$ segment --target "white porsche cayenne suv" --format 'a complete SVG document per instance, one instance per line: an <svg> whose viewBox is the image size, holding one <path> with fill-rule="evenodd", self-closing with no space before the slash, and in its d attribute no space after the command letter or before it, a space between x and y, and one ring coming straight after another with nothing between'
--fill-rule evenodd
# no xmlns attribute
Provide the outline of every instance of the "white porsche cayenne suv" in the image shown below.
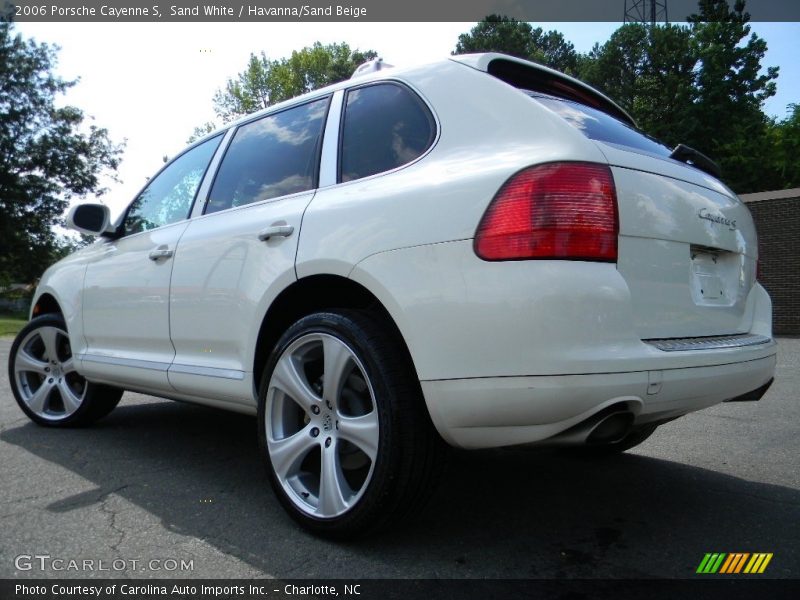
<svg viewBox="0 0 800 600"><path fill-rule="evenodd" d="M34 298L30 321L13 344L8 370L14 394L22 410L37 424L52 426L86 425L112 411L124 389L256 415L261 447L275 492L287 511L308 530L334 537L361 535L416 510L430 491L448 444L466 449L541 444L577 445L598 454L625 450L641 442L665 421L728 400L758 400L772 381L776 362L769 296L756 280L758 240L746 206L719 179L715 163L684 145L671 150L637 129L633 119L610 99L579 81L538 65L499 54L462 55L415 68L377 70L255 113L197 142L162 168L113 224L102 204L80 204L67 217L71 226L99 239L46 270Z"/></svg>

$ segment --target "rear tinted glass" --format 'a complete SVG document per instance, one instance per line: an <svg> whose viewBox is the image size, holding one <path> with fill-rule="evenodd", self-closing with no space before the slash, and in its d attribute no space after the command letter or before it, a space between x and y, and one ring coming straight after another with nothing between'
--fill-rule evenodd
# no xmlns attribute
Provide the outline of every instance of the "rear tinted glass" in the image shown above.
<svg viewBox="0 0 800 600"><path fill-rule="evenodd" d="M211 190L205 212L210 213L315 188L315 175L319 159L319 150L328 102L326 98L273 114L240 126L226 152Z"/></svg>
<svg viewBox="0 0 800 600"><path fill-rule="evenodd" d="M435 135L435 126L432 115L420 99L406 87L392 83L383 83L350 90L347 95L342 136L340 181L348 181L390 170L412 161L425 152L432 143Z"/></svg>
<svg viewBox="0 0 800 600"><path fill-rule="evenodd" d="M581 131L590 139L619 145L662 156L667 156L671 155L671 150L655 139L596 109L574 102L549 96L534 92L526 91L526 93L558 114L573 126Z"/></svg>

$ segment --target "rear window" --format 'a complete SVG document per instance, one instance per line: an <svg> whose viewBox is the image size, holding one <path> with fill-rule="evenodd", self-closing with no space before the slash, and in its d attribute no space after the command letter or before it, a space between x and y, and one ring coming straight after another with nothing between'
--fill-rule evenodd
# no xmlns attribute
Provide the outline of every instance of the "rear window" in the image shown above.
<svg viewBox="0 0 800 600"><path fill-rule="evenodd" d="M660 156L670 156L671 150L657 140L641 131L627 125L602 111L574 102L535 92L524 90L527 94L558 114L574 127L582 132L589 138L595 140L626 147Z"/></svg>

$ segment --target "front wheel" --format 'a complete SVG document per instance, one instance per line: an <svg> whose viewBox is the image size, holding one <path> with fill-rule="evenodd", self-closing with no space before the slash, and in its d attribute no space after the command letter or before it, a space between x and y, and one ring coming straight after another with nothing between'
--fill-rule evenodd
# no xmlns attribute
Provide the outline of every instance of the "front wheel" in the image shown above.
<svg viewBox="0 0 800 600"><path fill-rule="evenodd" d="M259 400L259 439L268 467L271 482L282 505L296 521L312 532L336 538L350 538L387 525L419 507L432 490L442 464L444 445L429 419L416 375L401 344L383 321L366 311L342 311L311 314L295 323L279 341L265 369Z"/></svg>
<svg viewBox="0 0 800 600"><path fill-rule="evenodd" d="M33 319L19 332L12 345L9 357L9 379L14 396L19 406L30 419L40 425L59 427L86 425L108 414L118 403L122 395L122 390L89 382L77 372L64 320L60 315L48 314Z"/></svg>

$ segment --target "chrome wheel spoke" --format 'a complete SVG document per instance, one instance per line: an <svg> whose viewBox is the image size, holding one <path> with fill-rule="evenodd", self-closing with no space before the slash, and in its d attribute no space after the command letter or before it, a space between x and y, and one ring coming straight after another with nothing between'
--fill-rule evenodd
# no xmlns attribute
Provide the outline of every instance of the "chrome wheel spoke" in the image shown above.
<svg viewBox="0 0 800 600"><path fill-rule="evenodd" d="M311 427L307 426L296 433L285 438L277 440L269 440L268 447L273 467L277 475L282 479L290 477L296 474L302 461L305 456L314 446L318 445L314 438L311 437L310 433Z"/></svg>
<svg viewBox="0 0 800 600"><path fill-rule="evenodd" d="M67 374L76 371L75 365L72 357L67 358L61 365L61 370L63 374Z"/></svg>
<svg viewBox="0 0 800 600"><path fill-rule="evenodd" d="M337 440L332 440L330 446L323 449L322 455L320 479L320 492L318 510L322 515L327 516L339 514L348 508L348 503L345 498L345 494L349 497L353 495L343 475L339 457Z"/></svg>
<svg viewBox="0 0 800 600"><path fill-rule="evenodd" d="M354 417L346 417L339 414L338 429L338 436L354 445L366 455L370 460L374 462L377 455L379 436L379 424L376 410L372 410L371 412L365 415Z"/></svg>
<svg viewBox="0 0 800 600"><path fill-rule="evenodd" d="M81 402L81 398L74 394L73 390L69 386L63 379L56 385L63 402L65 415L69 415L75 412L80 406Z"/></svg>
<svg viewBox="0 0 800 600"><path fill-rule="evenodd" d="M271 385L279 389L300 405L306 411L310 410L311 406L319 403L319 400L310 388L298 371L295 363L291 355L285 355L279 360L274 370L272 378Z"/></svg>
<svg viewBox="0 0 800 600"><path fill-rule="evenodd" d="M21 348L16 357L14 367L17 372L30 372L45 376L46 372L45 369L50 367L47 362L37 359Z"/></svg>
<svg viewBox="0 0 800 600"><path fill-rule="evenodd" d="M330 407L337 407L338 399L345 377L351 369L351 352L347 346L337 339L332 337L327 336L323 338L323 361L324 366L323 389L323 398Z"/></svg>
<svg viewBox="0 0 800 600"><path fill-rule="evenodd" d="M54 386L46 381L40 385L40 386L31 396L28 402L29 409L38 415L44 412L48 398Z"/></svg>
<svg viewBox="0 0 800 600"><path fill-rule="evenodd" d="M53 327L43 327L37 331L44 345L46 358L50 361L58 361L57 346L57 338L59 334L59 330Z"/></svg>

